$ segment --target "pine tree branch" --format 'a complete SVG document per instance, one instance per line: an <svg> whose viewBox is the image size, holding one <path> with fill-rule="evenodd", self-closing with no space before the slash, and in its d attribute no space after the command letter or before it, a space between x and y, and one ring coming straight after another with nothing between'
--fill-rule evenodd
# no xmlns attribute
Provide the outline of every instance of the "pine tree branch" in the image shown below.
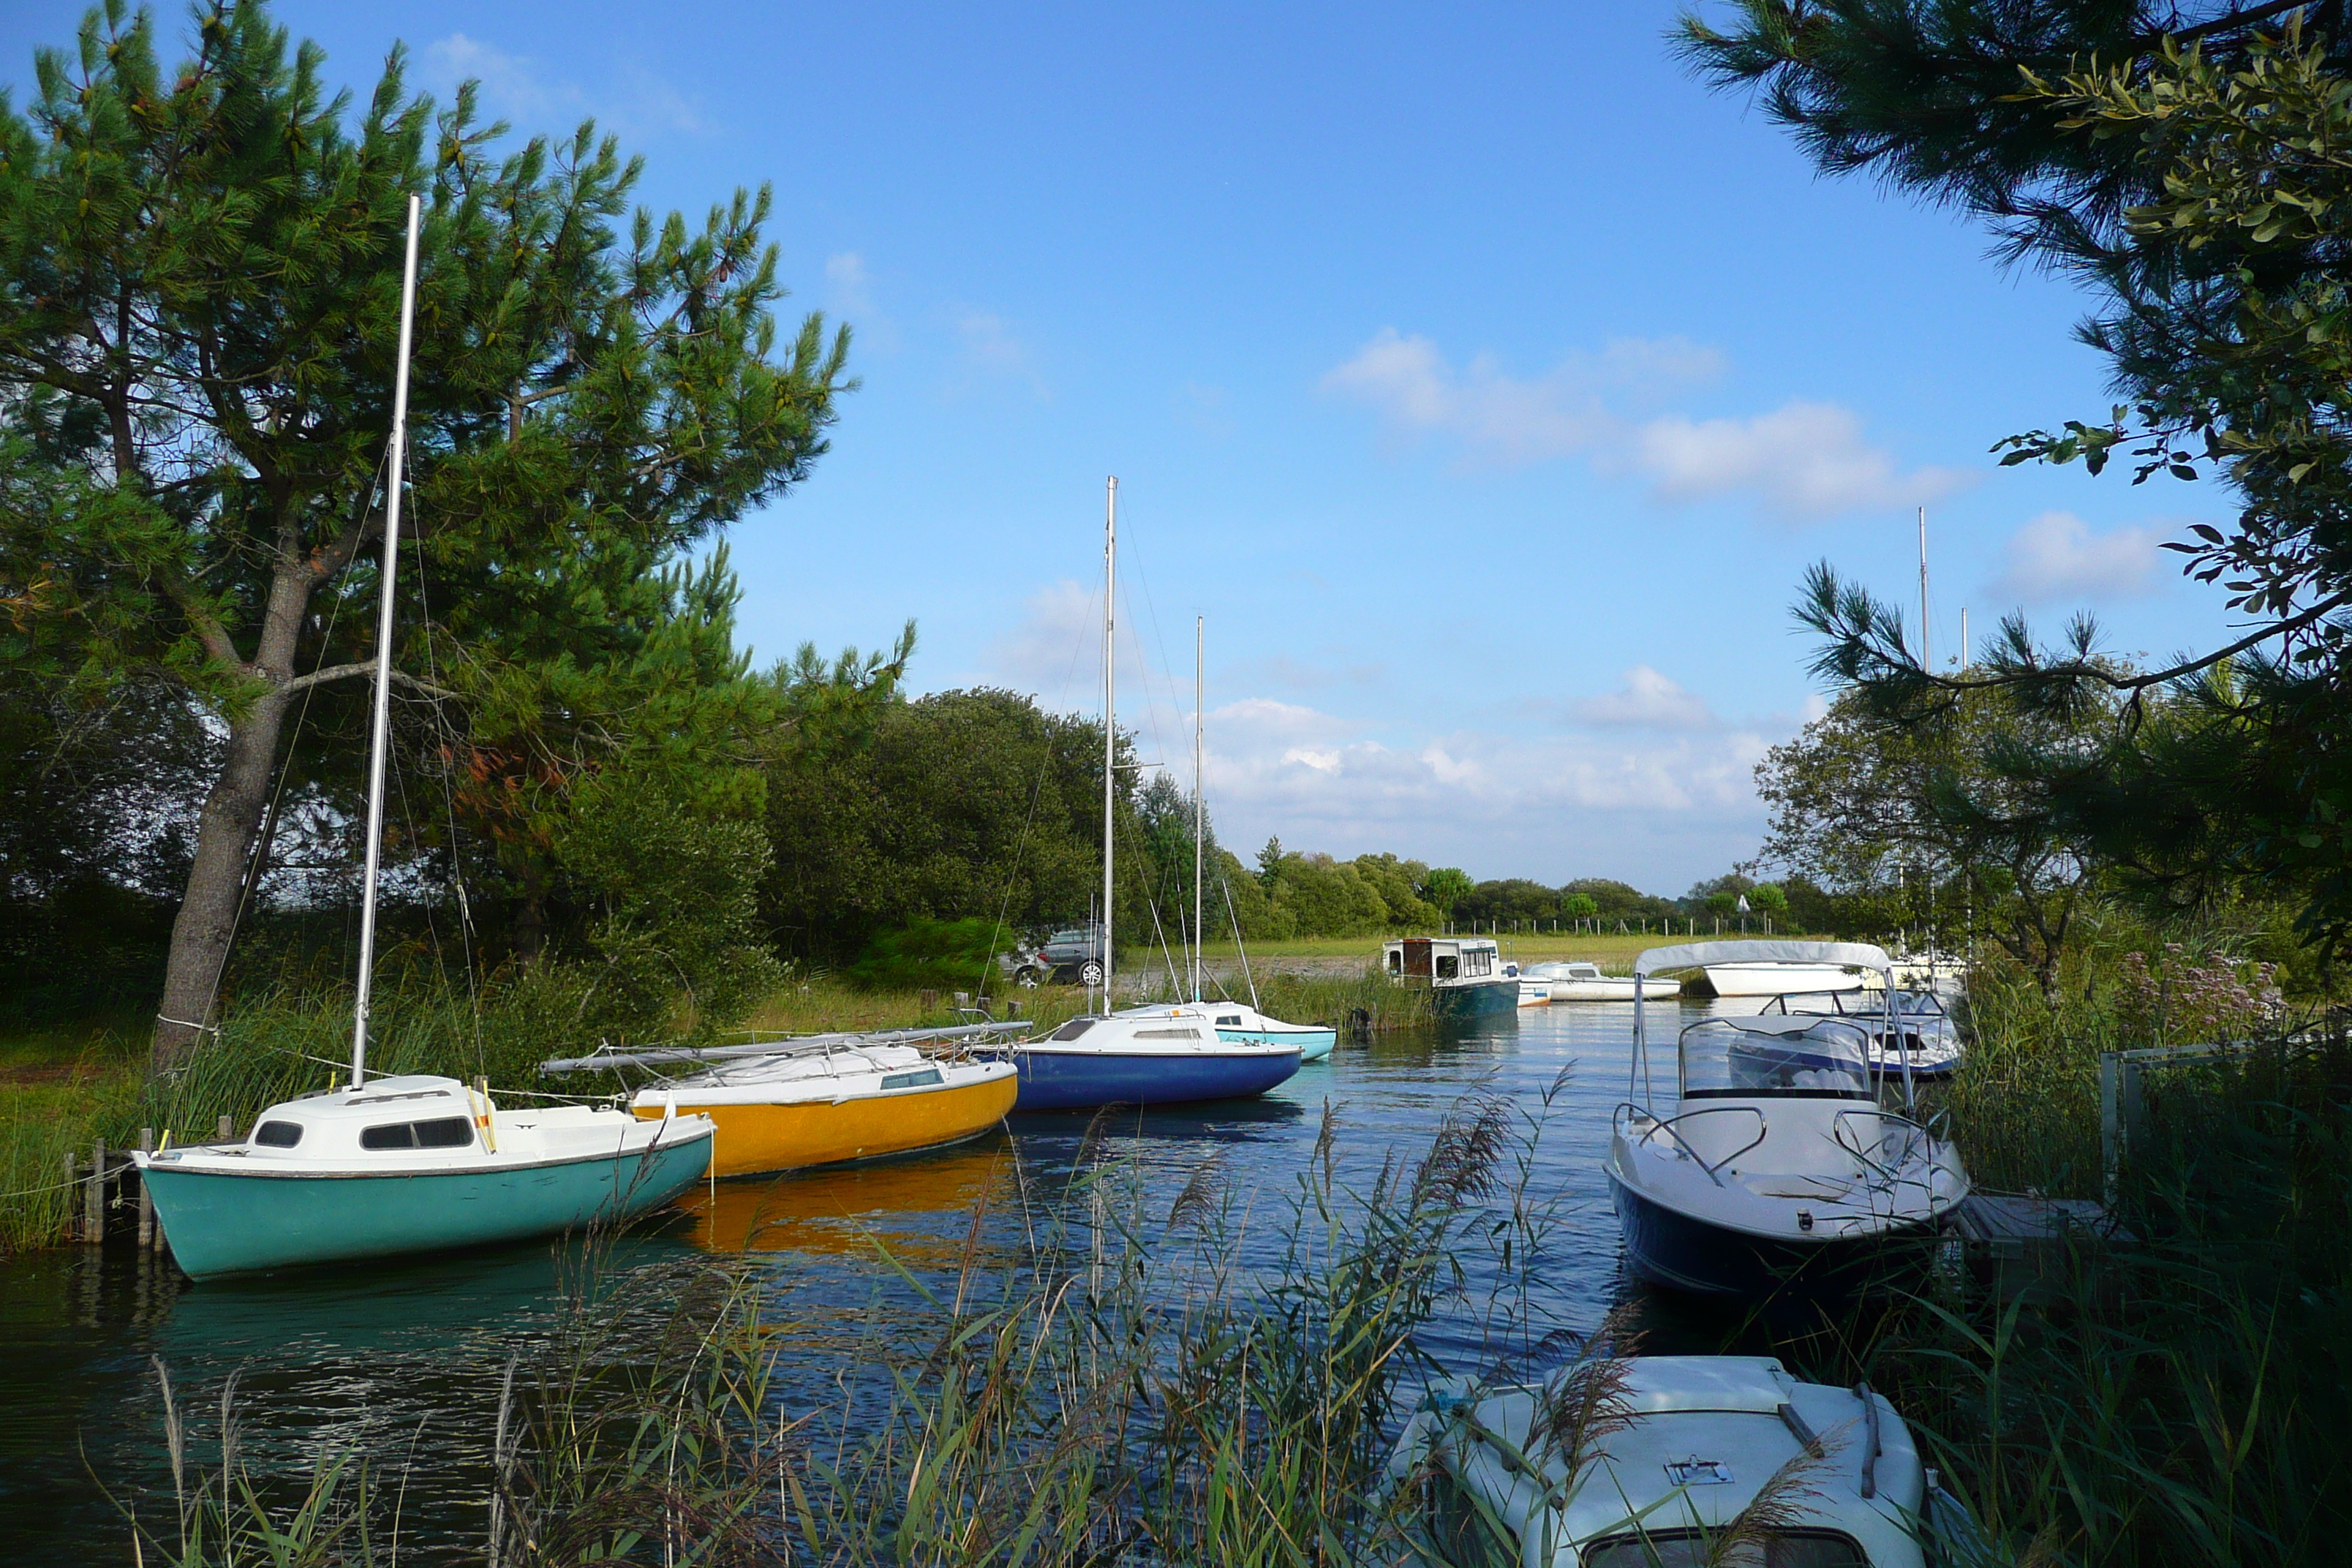
<svg viewBox="0 0 2352 1568"><path fill-rule="evenodd" d="M373 660L324 668L302 676L291 678L276 688L280 696L289 695L318 686L374 673L376 667ZM389 672L392 680L423 695L443 700L462 700L459 693L421 679L398 670Z"/></svg>

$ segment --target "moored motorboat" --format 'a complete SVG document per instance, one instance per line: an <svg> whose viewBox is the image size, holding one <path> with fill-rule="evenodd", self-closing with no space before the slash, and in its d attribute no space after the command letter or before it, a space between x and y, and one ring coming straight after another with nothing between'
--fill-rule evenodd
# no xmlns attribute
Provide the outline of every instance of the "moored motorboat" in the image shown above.
<svg viewBox="0 0 2352 1568"><path fill-rule="evenodd" d="M1695 1292L1762 1300L1790 1286L1798 1298L1823 1301L1865 1285L1896 1239L1932 1233L1966 1195L1969 1185L1955 1150L1909 1116L1881 1107L1874 1092L1867 1031L1853 1019L1799 1015L1706 1019L1680 1031L1674 1092L1662 1105L1654 1089L1644 1013L1637 1000L1632 1100L1617 1109L1605 1167L1632 1269L1651 1282ZM1734 962L1888 965L1882 951L1861 943L1745 942ZM1690 965L1695 950L1686 946L1645 952L1635 973ZM1910 1103L1911 1075L1904 1074L1903 1096Z"/></svg>
<svg viewBox="0 0 2352 1568"><path fill-rule="evenodd" d="M630 1103L639 1119L653 1120L682 1110L708 1116L718 1124L712 1167L719 1177L754 1175L902 1153L962 1142L996 1127L1013 1105L1018 1086L1012 1064L992 1057L929 1055L908 1044L827 1045L720 1063L691 1075L639 1089Z"/></svg>
<svg viewBox="0 0 2352 1568"><path fill-rule="evenodd" d="M1588 1001L1633 1001L1637 995L1652 999L1671 999L1682 994L1682 982L1666 976L1605 975L1598 964L1588 961L1566 961L1536 964L1521 970L1523 987L1530 979L1545 986L1547 1002Z"/></svg>
<svg viewBox="0 0 2352 1568"><path fill-rule="evenodd" d="M383 1078L271 1106L241 1143L193 1145L135 1156L178 1267L195 1279L516 1240L627 1219L669 1202L703 1177L715 1126L700 1115L646 1121L609 1109L573 1106L508 1111L457 1079L412 1075Z"/></svg>
<svg viewBox="0 0 2352 1568"><path fill-rule="evenodd" d="M1874 987L1863 992L1794 994L1768 1000L1762 1010L1765 1015L1840 1016L1851 1018L1869 1034L1868 1056L1872 1072L1885 1078L1898 1078L1906 1068L1916 1079L1948 1078L1959 1065L1964 1047L1956 1023L1934 993L1905 989L1892 993L1893 1032L1886 1026L1887 994Z"/></svg>
<svg viewBox="0 0 2352 1568"><path fill-rule="evenodd" d="M1383 945L1383 972L1395 984L1429 992L1434 1012L1442 1018L1459 1019L1514 1013L1520 1003L1519 979L1507 973L1494 939L1469 937L1414 938L1391 939Z"/></svg>
<svg viewBox="0 0 2352 1568"><path fill-rule="evenodd" d="M1792 1568L1923 1568L1927 1543L1967 1541L1974 1530L1963 1509L1937 1487L1908 1427L1888 1400L1862 1384L1850 1389L1800 1381L1770 1357L1660 1356L1573 1363L1542 1385L1477 1389L1454 1382L1433 1387L1409 1419L1387 1465L1387 1486L1410 1489L1415 1556L1438 1568L1473 1568L1503 1562L1532 1568L1689 1568L1719 1561Z"/></svg>

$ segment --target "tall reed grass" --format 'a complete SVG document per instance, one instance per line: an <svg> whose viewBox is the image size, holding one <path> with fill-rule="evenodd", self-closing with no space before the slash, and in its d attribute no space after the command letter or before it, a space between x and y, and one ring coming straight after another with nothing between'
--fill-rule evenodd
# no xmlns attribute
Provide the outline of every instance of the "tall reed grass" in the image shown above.
<svg viewBox="0 0 2352 1568"><path fill-rule="evenodd" d="M779 1377L782 1335L757 1273L731 1261L680 1281L660 1271L582 1277L562 1330L508 1368L470 1560L509 1568L586 1563L1071 1567L1122 1561L1294 1567L1392 1559L1402 1546L1405 1500L1378 1486L1399 1391L1431 1369L1422 1332L1440 1314L1486 1322L1496 1357L1522 1357L1549 1342L1517 1287L1548 1256L1558 1215L1528 1181L1543 1120L1494 1100L1458 1105L1417 1159L1383 1158L1354 1184L1342 1175L1341 1131L1328 1111L1314 1161L1287 1198L1241 1190L1212 1158L1172 1194L1157 1190L1097 1123L1070 1173L1023 1172L1003 1213L976 1212L956 1266L920 1273L877 1250L877 1295L855 1344L833 1347L830 1383ZM244 1474L231 1445L217 1464L139 1512L142 1560L187 1568L231 1563L226 1545L271 1538L275 1562L388 1565L400 1544L369 1455L330 1455L304 1486ZM1474 1300L1462 1261L1479 1250L1512 1263ZM654 1332L636 1331L651 1306L667 1309Z"/></svg>
<svg viewBox="0 0 2352 1568"><path fill-rule="evenodd" d="M2043 1290L2010 1299L1971 1294L1921 1300L1873 1331L1847 1370L1866 1373L1923 1430L1948 1480L1972 1502L2006 1563L2059 1565L2315 1565L2344 1562L2352 1532L2352 1463L2341 1436L2352 1373L2352 1050L2341 1037L2168 1076L2150 1090L2148 1116L2124 1178L2120 1213L2130 1244L2066 1250ZM2083 1131L2042 1106L2032 1107L2027 1125L2064 1128L2079 1155Z"/></svg>

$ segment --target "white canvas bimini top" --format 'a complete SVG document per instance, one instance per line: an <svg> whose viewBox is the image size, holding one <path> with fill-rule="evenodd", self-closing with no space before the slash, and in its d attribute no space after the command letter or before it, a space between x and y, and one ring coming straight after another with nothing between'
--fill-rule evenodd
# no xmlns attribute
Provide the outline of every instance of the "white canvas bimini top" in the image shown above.
<svg viewBox="0 0 2352 1568"><path fill-rule="evenodd" d="M1873 944L1853 942L1755 940L1696 942L1649 950L1638 956L1633 970L1637 976L1677 969L1736 963L1770 963L1848 965L1883 971L1891 967L1892 962L1884 949Z"/></svg>

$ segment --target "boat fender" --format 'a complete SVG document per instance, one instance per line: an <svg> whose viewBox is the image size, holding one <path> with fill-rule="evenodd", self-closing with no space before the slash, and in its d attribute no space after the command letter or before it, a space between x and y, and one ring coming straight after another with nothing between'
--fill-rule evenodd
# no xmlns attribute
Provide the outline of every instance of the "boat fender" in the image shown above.
<svg viewBox="0 0 2352 1568"><path fill-rule="evenodd" d="M1799 1210L1797 1215L1799 1227L1801 1231L1810 1232L1813 1229L1814 1224L1813 1215L1810 1210Z"/></svg>

